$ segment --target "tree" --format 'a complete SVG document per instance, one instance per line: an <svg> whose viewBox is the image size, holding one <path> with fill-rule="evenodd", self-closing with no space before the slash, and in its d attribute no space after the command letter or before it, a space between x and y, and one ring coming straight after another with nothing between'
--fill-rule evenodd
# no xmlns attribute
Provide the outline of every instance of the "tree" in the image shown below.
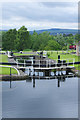
<svg viewBox="0 0 80 120"><path fill-rule="evenodd" d="M57 34L57 37L54 39L61 45L61 49L65 44L65 40L62 34Z"/></svg>
<svg viewBox="0 0 80 120"><path fill-rule="evenodd" d="M15 47L18 51L22 50L21 51L27 48L28 50L30 48L29 44L30 46L29 33L30 32L28 32L26 27L24 26L22 26L17 32L17 34L15 42Z"/></svg>
<svg viewBox="0 0 80 120"><path fill-rule="evenodd" d="M30 35L31 46L29 47L33 50L37 50L38 48L37 49L38 45L36 47L36 43L38 39L38 35L35 30L32 35Z"/></svg>
<svg viewBox="0 0 80 120"><path fill-rule="evenodd" d="M6 32L2 32L2 45L3 49L8 50L14 50L15 46L14 40L15 42L17 32L16 29L11 29Z"/></svg>
<svg viewBox="0 0 80 120"><path fill-rule="evenodd" d="M60 47L59 43L54 40L49 40L47 46L46 45L45 50L59 50L60 48Z"/></svg>
<svg viewBox="0 0 80 120"><path fill-rule="evenodd" d="M77 44L80 40L80 33L77 33L75 36L75 40Z"/></svg>

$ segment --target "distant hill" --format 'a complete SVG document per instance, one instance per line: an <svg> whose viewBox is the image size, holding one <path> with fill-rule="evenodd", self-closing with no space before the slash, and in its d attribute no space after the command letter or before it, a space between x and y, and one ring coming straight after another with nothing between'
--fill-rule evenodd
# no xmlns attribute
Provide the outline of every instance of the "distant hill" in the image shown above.
<svg viewBox="0 0 80 120"><path fill-rule="evenodd" d="M57 35L58 32L60 35L60 33L63 34L73 34L74 35L79 32L78 31L77 29L64 29L54 28L50 28L52 29L48 29L36 30L35 31L39 34L45 31L49 32L51 35ZM31 35L32 33L33 35L33 31L29 31ZM0 30L1 31L9 31L7 30Z"/></svg>
<svg viewBox="0 0 80 120"><path fill-rule="evenodd" d="M74 34L78 33L78 30L72 29L61 29L57 28L59 29L55 28L51 28L53 29L48 29L38 30L34 30L39 34L45 31L49 32L51 35L57 35L57 33L61 34L59 33L63 34L65 33L66 34L71 34L76 35ZM29 31L31 35L32 33L33 35L33 31Z"/></svg>
<svg viewBox="0 0 80 120"><path fill-rule="evenodd" d="M9 30L0 30L1 31L5 31L5 32Z"/></svg>

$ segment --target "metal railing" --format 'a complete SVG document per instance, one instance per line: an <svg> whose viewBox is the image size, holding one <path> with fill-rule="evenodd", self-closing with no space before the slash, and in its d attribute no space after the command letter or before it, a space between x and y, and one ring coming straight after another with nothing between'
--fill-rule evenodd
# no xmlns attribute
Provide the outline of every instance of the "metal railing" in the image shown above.
<svg viewBox="0 0 80 120"><path fill-rule="evenodd" d="M31 60L31 65L30 66L36 66L37 65L39 68L41 68L41 66L45 66L45 68L51 68L53 64L54 65L55 64L55 67L58 67L58 65L62 67L62 66L65 66L65 64L64 61L66 62L66 66L68 67L68 66L70 66L69 63L72 62L72 67L74 67L74 63L75 63L75 58L71 58L71 59L64 59L64 60L60 59L61 62L60 63L58 63L58 60L33 60L33 61ZM16 59L17 68L19 68L20 67L20 65L24 67L27 67L27 65L28 63L26 63L26 60L20 60L20 59ZM20 63L20 65L18 65ZM20 61L20 62L19 61ZM22 62L21 61L22 61Z"/></svg>
<svg viewBox="0 0 80 120"><path fill-rule="evenodd" d="M0 67L12 68L16 70L18 74L19 76L20 74L20 73L18 69L16 67L12 66L6 66L0 65Z"/></svg>

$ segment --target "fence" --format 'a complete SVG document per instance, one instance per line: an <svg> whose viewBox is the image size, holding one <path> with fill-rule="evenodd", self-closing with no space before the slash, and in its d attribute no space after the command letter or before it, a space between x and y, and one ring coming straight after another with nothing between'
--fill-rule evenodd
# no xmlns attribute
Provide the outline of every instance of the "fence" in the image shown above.
<svg viewBox="0 0 80 120"><path fill-rule="evenodd" d="M70 66L69 63L72 63L72 67L74 67L74 63L75 63L75 58L71 58L71 59L64 59L64 60L60 59L60 62L58 62L58 60L31 60L31 63L30 66L33 66L33 67L38 67L38 68L45 67L45 68L53 68L53 65L54 67L64 67L65 66L69 67ZM27 68L29 65L26 63L26 60L20 60L20 59L16 59L17 68L19 68L19 67L24 67ZM18 65L20 63L20 65ZM20 62L21 62L21 63ZM28 66L27 66L28 65Z"/></svg>

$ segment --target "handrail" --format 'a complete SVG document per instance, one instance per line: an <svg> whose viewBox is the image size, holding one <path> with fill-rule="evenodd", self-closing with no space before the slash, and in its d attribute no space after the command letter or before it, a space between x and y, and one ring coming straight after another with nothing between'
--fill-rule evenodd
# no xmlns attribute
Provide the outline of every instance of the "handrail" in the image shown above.
<svg viewBox="0 0 80 120"><path fill-rule="evenodd" d="M11 66L6 66L0 65L0 67L6 67L15 69L17 72L19 76L20 74L19 70L15 67Z"/></svg>
<svg viewBox="0 0 80 120"><path fill-rule="evenodd" d="M57 59L51 60L50 59L46 60L32 60L39 63L36 64L39 64L39 68L41 64L40 61L42 62L46 62L46 68L48 65L48 63L50 68L51 64L51 63L56 65L57 67L57 64L64 65L66 64L68 66L70 63L73 64L74 67L75 62L75 58L71 58L69 59L61 59L59 60L63 62L61 64L60 62L59 64ZM16 63L18 68L18 64L23 65L24 65L25 68L25 64L26 64L24 59L23 63L20 63L18 58L17 60L16 58ZM63 63L64 60L68 62L65 63ZM69 62L70 60L74 60L71 62ZM33 63L32 64L33 66Z"/></svg>

